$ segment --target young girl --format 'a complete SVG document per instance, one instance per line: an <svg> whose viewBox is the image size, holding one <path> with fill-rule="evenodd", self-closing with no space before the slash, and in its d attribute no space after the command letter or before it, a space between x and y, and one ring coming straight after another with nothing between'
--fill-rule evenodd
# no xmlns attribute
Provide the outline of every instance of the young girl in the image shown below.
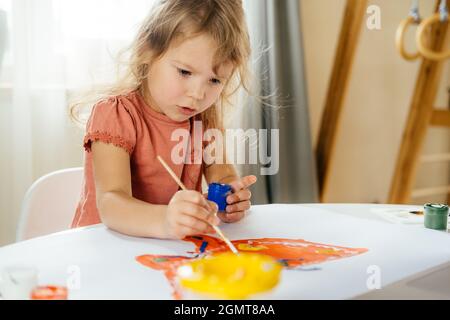
<svg viewBox="0 0 450 320"><path fill-rule="evenodd" d="M220 221L235 222L243 218L250 205L251 192L247 188L257 181L255 175L239 178L232 164L213 164L185 162L178 165L171 160L172 150L178 142L171 139L174 130L183 129L193 132L193 120L202 121L203 130L215 128L222 131L223 106L240 85L247 89L248 62L250 55L250 44L241 0L163 0L155 6L139 32L132 46L128 74L100 100L95 104L86 127L84 142L85 154L85 176L83 192L73 220L72 227L79 227L102 222L110 228L129 235L138 236L179 239L189 235L214 232L211 224L218 225ZM201 192L201 181L203 174L208 182L229 183L234 191L227 198L226 212L215 215L218 207L205 199ZM158 154L164 159L190 191L180 191L177 184L157 159ZM193 142L187 156L202 154L205 144L200 144L201 149L195 149ZM238 86L232 87L236 79Z"/></svg>

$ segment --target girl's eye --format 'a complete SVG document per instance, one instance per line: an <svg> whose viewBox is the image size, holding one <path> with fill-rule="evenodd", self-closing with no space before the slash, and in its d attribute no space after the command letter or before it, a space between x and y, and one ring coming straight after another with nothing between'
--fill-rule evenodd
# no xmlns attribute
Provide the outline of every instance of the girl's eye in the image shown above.
<svg viewBox="0 0 450 320"><path fill-rule="evenodd" d="M187 76L191 75L191 72L183 69L178 69L178 72L183 76Z"/></svg>
<svg viewBox="0 0 450 320"><path fill-rule="evenodd" d="M189 71L183 69L177 68L180 75L184 77L186 77L191 75L193 74ZM217 85L221 84L221 81L218 79L212 78L214 79L209 80L215 85Z"/></svg>

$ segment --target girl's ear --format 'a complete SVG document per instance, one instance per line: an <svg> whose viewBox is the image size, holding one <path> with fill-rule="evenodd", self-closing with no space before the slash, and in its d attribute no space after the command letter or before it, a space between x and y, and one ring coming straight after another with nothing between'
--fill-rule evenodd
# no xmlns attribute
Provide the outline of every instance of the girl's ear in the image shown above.
<svg viewBox="0 0 450 320"><path fill-rule="evenodd" d="M151 67L151 65L154 60L153 55L149 52L145 52L147 53L144 53L142 57L144 62L149 66L147 67Z"/></svg>
<svg viewBox="0 0 450 320"><path fill-rule="evenodd" d="M146 47L141 48L140 52L139 53L139 59L140 61L149 65L151 65L152 61L154 61L155 54L154 53L152 50L145 46Z"/></svg>
<svg viewBox="0 0 450 320"><path fill-rule="evenodd" d="M147 52L143 53L141 57L141 61L144 63L142 65L145 72L145 74L143 74L143 77L146 78L149 76L150 72L154 60L154 56L148 49Z"/></svg>

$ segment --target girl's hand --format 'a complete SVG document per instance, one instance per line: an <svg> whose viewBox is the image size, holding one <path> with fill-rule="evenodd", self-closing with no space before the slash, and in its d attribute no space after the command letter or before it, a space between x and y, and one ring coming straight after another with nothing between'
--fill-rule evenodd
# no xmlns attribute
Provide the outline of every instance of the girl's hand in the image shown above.
<svg viewBox="0 0 450 320"><path fill-rule="evenodd" d="M229 223L236 222L242 219L245 215L245 211L250 209L251 205L250 199L251 197L251 193L247 188L257 181L257 177L253 175L250 175L229 183L232 187L233 193L227 196L227 202L226 213L222 212L218 212L218 217L223 221Z"/></svg>
<svg viewBox="0 0 450 320"><path fill-rule="evenodd" d="M213 233L215 232L210 224L218 225L220 221L215 215L218 209L217 204L206 200L202 195L202 194L196 191L187 190L185 191L178 191L172 198L167 207L167 210L165 218L165 232L168 238L175 239L182 239L186 236L198 234ZM211 212L212 208L214 208L215 212Z"/></svg>

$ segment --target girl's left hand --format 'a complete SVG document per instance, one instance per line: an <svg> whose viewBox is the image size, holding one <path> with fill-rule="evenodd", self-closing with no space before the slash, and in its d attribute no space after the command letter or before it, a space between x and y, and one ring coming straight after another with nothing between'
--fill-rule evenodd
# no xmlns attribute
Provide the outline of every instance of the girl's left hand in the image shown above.
<svg viewBox="0 0 450 320"><path fill-rule="evenodd" d="M224 222L231 223L236 222L242 219L245 215L245 211L250 209L251 205L250 199L251 197L251 192L247 189L257 181L257 177L253 175L249 175L232 182L228 184L231 185L233 193L227 196L226 200L227 202L226 212L219 212L217 216Z"/></svg>

